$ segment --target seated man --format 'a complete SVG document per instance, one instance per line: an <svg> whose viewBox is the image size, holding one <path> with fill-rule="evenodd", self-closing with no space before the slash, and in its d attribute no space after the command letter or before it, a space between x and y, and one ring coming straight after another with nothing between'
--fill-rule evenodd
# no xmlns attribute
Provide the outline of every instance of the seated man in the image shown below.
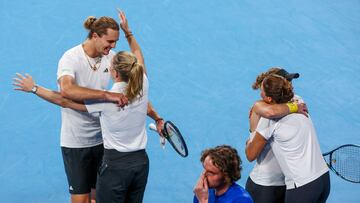
<svg viewBox="0 0 360 203"><path fill-rule="evenodd" d="M204 151L202 153L200 161L203 163L204 170L201 174L199 179L194 189L195 196L194 197L194 203L216 203L253 203L252 199L248 192L243 188L239 185L234 182L239 180L241 176L240 172L241 170L241 160L238 154L236 149L226 145L222 145L214 148L211 148Z"/></svg>

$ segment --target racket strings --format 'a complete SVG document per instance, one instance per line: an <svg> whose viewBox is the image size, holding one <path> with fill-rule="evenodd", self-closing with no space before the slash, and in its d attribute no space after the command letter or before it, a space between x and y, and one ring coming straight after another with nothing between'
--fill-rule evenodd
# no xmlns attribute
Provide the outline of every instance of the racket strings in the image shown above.
<svg viewBox="0 0 360 203"><path fill-rule="evenodd" d="M171 139L179 150L184 151L184 148L182 140L180 139L178 134L176 133L175 129L174 129L170 126L169 125L168 132L169 138Z"/></svg>
<svg viewBox="0 0 360 203"><path fill-rule="evenodd" d="M334 151L331 157L331 164L332 166L336 171L339 175L348 180L354 182L360 182L360 158L359 154L360 152L360 148L358 147L345 147L343 148L339 148L338 150Z"/></svg>
<svg viewBox="0 0 360 203"><path fill-rule="evenodd" d="M166 124L165 127L167 132L168 138L171 144L175 149L177 151L183 156L187 156L187 149L185 145L185 143L180 133L171 124Z"/></svg>

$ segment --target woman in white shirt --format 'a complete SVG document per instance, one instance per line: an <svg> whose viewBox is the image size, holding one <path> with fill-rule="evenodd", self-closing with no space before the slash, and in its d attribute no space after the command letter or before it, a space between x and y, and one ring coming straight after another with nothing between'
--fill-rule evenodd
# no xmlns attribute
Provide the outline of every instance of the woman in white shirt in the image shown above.
<svg viewBox="0 0 360 203"><path fill-rule="evenodd" d="M86 105L63 98L59 92L52 91L37 85L35 83L30 75L23 76L19 74L15 81L16 90L31 92L48 101L66 108L70 108L79 111L88 111L93 116L100 117L102 135L104 142L104 153L103 162L98 173L96 189L96 197L98 203L117 202L142 202L144 192L147 181L149 166L149 161L145 149L147 141L147 136L145 128L146 114L156 121L158 131L160 134L163 123L163 119L159 117L148 101L148 91L149 85L144 64L144 59L140 47L129 28L127 20L123 12L119 12L119 16L121 20L120 25L130 46L131 52L118 52L112 59L109 70L114 83L110 91L125 94L130 104L122 108L118 107L115 103L85 100Z"/></svg>
<svg viewBox="0 0 360 203"><path fill-rule="evenodd" d="M253 161L258 157L268 142L269 143L276 159L285 177L286 191L285 198L285 202L290 203L325 202L330 192L330 180L327 166L322 156L314 127L310 118L300 114L291 114L277 120L269 120L265 118L261 118L257 127L255 137L247 143L246 150L246 154L249 161ZM291 83L281 76L271 75L264 79L261 88L261 96L266 103L284 103L290 101L294 95L292 88Z"/></svg>
<svg viewBox="0 0 360 203"><path fill-rule="evenodd" d="M132 53L128 52L120 52L115 55L112 60L110 69L106 68L103 73L110 71L114 84L110 91L125 94L130 102L128 106L121 108L114 103L97 101L85 101L86 105L63 98L59 92L52 91L37 85L35 83L30 75L23 76L17 73L18 77L13 80L17 90L33 93L46 100L66 108L70 108L79 111L87 111L94 116L100 116L101 127L105 150L102 165L99 171L96 190L97 202L142 202L149 169L149 161L145 149L147 138L145 127L145 119L147 114L156 121L158 133L160 132L163 124L163 119L159 117L148 100L148 81L144 64L144 59L140 48L128 26L127 20L123 12L119 12L119 16L121 20L121 27L129 44Z"/></svg>
<svg viewBox="0 0 360 203"><path fill-rule="evenodd" d="M285 185L284 176L276 159L269 144L268 142L257 158L256 163L247 180L246 185L246 190L249 192L253 199L254 203L281 203L285 201L285 195L286 189ZM286 70L279 67L273 67L268 70L258 75L252 87L255 90L259 89L264 78L269 75L274 74L279 75L285 78L290 82L294 79L299 77L299 73L288 73ZM261 117L257 112L258 112L259 105L251 109L249 117L250 127L250 141L255 135L255 131L259 121ZM304 103L300 97L296 96L293 100L299 103ZM282 117L280 111L276 117ZM266 127L270 123L262 123ZM273 103L268 105L273 106Z"/></svg>
<svg viewBox="0 0 360 203"><path fill-rule="evenodd" d="M86 102L86 104L80 104L62 97L59 93L39 86L37 90L36 95L46 100L64 107L80 111L87 111L92 115L100 118L101 127L104 143L104 153L103 162L99 170L96 189L97 193L97 202L142 202L144 192L147 181L149 166L149 161L145 149L147 141L146 127L145 129L148 103L148 91L149 85L144 66L139 61L133 53L123 51L117 53L114 57L110 68L111 76L114 82L111 92L124 93L129 100L129 104L123 108L118 107L115 103L109 102ZM35 83L29 74L25 77L18 75L17 85L22 91L30 92Z"/></svg>

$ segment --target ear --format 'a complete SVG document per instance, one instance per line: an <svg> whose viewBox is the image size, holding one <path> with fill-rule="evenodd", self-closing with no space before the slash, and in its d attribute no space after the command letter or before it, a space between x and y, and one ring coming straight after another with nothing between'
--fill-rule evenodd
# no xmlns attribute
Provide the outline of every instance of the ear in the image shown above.
<svg viewBox="0 0 360 203"><path fill-rule="evenodd" d="M273 99L271 97L267 96L265 96L264 101L267 103L272 103Z"/></svg>
<svg viewBox="0 0 360 203"><path fill-rule="evenodd" d="M93 32L92 34L92 38L95 39L99 38L99 35L97 33Z"/></svg>

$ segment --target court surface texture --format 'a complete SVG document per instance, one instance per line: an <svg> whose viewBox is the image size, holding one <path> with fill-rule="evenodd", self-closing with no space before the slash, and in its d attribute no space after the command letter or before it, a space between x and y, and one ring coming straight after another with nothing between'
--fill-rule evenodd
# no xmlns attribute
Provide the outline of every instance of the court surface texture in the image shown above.
<svg viewBox="0 0 360 203"><path fill-rule="evenodd" d="M0 112L1 116L0 129L0 202L11 202L40 203L44 202L61 203L70 201L59 144L60 124L60 108L41 100L33 95L14 91L11 84L16 72L32 74L38 84L53 89L57 89L56 74L58 61L66 50L81 43L88 36L82 25L87 16L110 16L117 19L116 6L125 11L131 28L143 51L150 82L150 98L158 112L166 119L171 120L179 127L188 144L189 155L186 159L178 156L169 145L163 150L155 133L148 131L147 151L150 159L150 173L144 199L145 203L191 202L193 197L193 187L202 169L199 159L202 149L228 143L238 150L243 161L242 178L237 182L243 187L253 165L246 160L244 152L245 142L248 136L248 113L252 103L260 98L259 93L250 88L257 75L272 66L282 66L290 72L300 72L300 77L293 82L296 93L304 98L317 131L322 151L326 152L342 144L351 143L360 144L360 48L360 1L310 0L268 1L264 0L188 1L152 0L104 1L38 0L32 1L0 0ZM360 184L348 183L331 173L331 192L327 202L332 203L344 202L349 203L360 202ZM114 51L129 50L123 33Z"/></svg>

